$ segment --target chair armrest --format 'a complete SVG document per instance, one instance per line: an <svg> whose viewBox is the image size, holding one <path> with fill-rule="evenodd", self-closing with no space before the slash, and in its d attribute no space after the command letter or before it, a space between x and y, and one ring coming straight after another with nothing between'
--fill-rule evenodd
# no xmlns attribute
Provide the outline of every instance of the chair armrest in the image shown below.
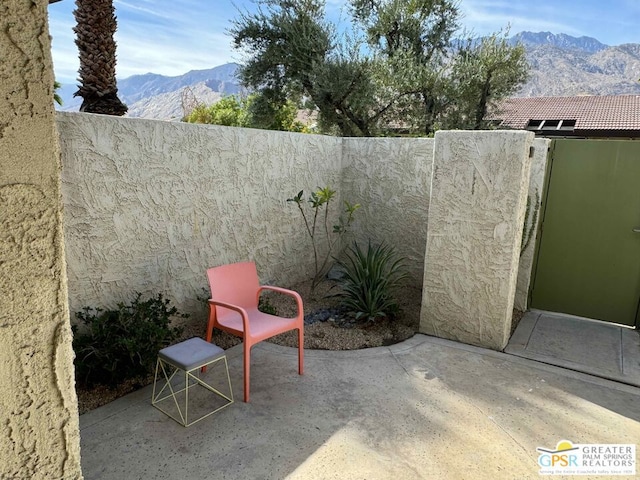
<svg viewBox="0 0 640 480"><path fill-rule="evenodd" d="M259 297L261 290L268 290L287 295L295 298L298 310L298 315L303 315L303 304L302 297L295 291L279 287L267 285L259 286L258 293Z"/></svg>
<svg viewBox="0 0 640 480"><path fill-rule="evenodd" d="M249 333L249 317L247 312L244 308L231 304L225 302L217 301L209 298L208 302L209 306L218 306L232 310L237 312L241 314L243 322L243 325L245 333Z"/></svg>

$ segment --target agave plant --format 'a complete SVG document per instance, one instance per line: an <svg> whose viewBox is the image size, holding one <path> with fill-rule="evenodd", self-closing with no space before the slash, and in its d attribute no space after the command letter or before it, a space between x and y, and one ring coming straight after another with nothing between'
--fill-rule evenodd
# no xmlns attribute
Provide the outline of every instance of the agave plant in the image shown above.
<svg viewBox="0 0 640 480"><path fill-rule="evenodd" d="M369 321L374 321L378 318L391 316L397 312L398 306L393 296L393 291L407 275L404 269L404 259L397 256L395 250L392 246L381 244L375 247L369 242L365 252L355 243L348 249L345 260L336 259L337 264L342 272L342 277L340 281L342 289L336 296L342 299L342 305L349 311L355 314L356 319L365 318Z"/></svg>

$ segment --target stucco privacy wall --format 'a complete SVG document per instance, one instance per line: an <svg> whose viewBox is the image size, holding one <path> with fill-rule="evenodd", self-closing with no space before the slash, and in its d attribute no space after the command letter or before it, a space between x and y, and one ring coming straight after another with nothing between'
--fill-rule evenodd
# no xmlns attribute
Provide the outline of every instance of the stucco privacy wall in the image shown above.
<svg viewBox="0 0 640 480"><path fill-rule="evenodd" d="M0 164L0 479L81 479L77 401L74 386L70 327L68 314L59 183L60 166L52 98L53 79L45 0L3 0L0 4Z"/></svg>
<svg viewBox="0 0 640 480"><path fill-rule="evenodd" d="M255 260L262 281L283 284L309 277L313 267L313 257L301 217L295 205L285 202L303 188L306 197L310 190L323 185L338 186L340 182L342 139L323 136L109 117L77 113L58 113L58 126L61 137L66 240L71 311L76 312L84 306L113 307L117 302L130 300L136 290L145 294L165 293L183 312L205 312L198 299L207 285L205 271L207 267L250 259ZM337 220L335 208L331 225Z"/></svg>
<svg viewBox="0 0 640 480"><path fill-rule="evenodd" d="M345 138L343 146L343 175L342 186L344 199L362 205L357 214L358 222L354 231L355 239L364 247L369 239L373 242L384 242L395 247L397 253L405 258L410 276L408 281L417 286L421 286L424 273L424 261L434 140L423 138Z"/></svg>
<svg viewBox="0 0 640 480"><path fill-rule="evenodd" d="M545 175L549 150L551 142L549 139L537 138L534 141L534 154L532 158L531 169L529 184L529 197L530 201L529 212L525 228L529 237L528 246L522 245L521 253L519 263L514 307L522 311L526 311L528 303L528 296L533 265L536 242L539 224L541 220L540 207L542 201ZM535 225L532 224L535 219Z"/></svg>
<svg viewBox="0 0 640 480"><path fill-rule="evenodd" d="M436 132L427 240L420 329L424 333L499 350L503 349L509 338L516 281L531 162L530 153L534 138L533 133L501 131L493 132L442 132Z"/></svg>

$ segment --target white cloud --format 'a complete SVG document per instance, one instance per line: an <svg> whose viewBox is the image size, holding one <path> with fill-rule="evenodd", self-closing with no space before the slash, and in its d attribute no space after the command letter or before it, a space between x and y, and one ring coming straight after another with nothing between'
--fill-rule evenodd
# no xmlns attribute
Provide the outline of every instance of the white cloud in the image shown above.
<svg viewBox="0 0 640 480"><path fill-rule="evenodd" d="M237 8L253 10L256 5L249 0L114 0L118 19L116 38L118 45L117 75L121 78L136 74L151 72L169 75L179 75L189 70L208 68L241 58L241 53L232 51L230 38L226 34L232 19L237 16ZM635 0L538 0L531 2L512 0L461 0L462 24L480 36L497 31L510 24L512 34L525 30L592 36L606 43L613 44L639 41L636 24L640 10L640 2ZM78 67L77 50L72 29L76 22L72 13L75 4L70 0L49 5L50 29L53 39L52 51L56 76L61 81L76 81ZM327 13L330 20L347 24L346 0L327 0Z"/></svg>
<svg viewBox="0 0 640 480"><path fill-rule="evenodd" d="M512 33L527 30L536 32L547 31L554 33L564 33L575 36L589 36L611 45L628 42L640 42L637 27L640 11L640 3L636 0L538 0L534 2L495 0L462 0L460 6L465 15L463 23L481 34L489 33L510 24Z"/></svg>
<svg viewBox="0 0 640 480"><path fill-rule="evenodd" d="M151 8L147 8L121 0L114 0L114 6L119 10L124 8L141 12L148 15L165 19L171 19L171 17L165 13L156 10Z"/></svg>
<svg viewBox="0 0 640 480"><path fill-rule="evenodd" d="M233 60L232 56L228 47L229 39L223 34L215 33L198 34L198 38L179 36L175 37L159 36L147 37L138 35L122 34L117 34L116 39L118 46L118 63L117 72L118 76L123 78L132 75L152 72L171 76L180 75L190 70L210 68ZM190 45L186 49L185 45Z"/></svg>
<svg viewBox="0 0 640 480"><path fill-rule="evenodd" d="M522 31L550 31L554 33L564 33L572 35L577 34L581 31L569 23L562 21L562 17L558 13L556 7L543 5L539 3L534 7L530 2L508 2L496 0L467 0L462 2L461 9L463 16L462 22L464 26L472 30L479 35L483 35L503 29L509 26L512 34Z"/></svg>
<svg viewBox="0 0 640 480"><path fill-rule="evenodd" d="M151 72L172 76L182 74L190 70L210 68L233 60L239 56L232 51L229 38L225 32L229 25L229 19L235 17L236 9L221 2L205 2L189 0L176 1L160 0L154 2L141 0L131 1L115 0L118 27L115 37L117 44L117 76L121 78ZM72 30L75 24L72 2L60 2L49 7L50 29L53 38L52 51L56 76L60 81L68 82L76 80L79 65L77 49L74 42L75 35Z"/></svg>

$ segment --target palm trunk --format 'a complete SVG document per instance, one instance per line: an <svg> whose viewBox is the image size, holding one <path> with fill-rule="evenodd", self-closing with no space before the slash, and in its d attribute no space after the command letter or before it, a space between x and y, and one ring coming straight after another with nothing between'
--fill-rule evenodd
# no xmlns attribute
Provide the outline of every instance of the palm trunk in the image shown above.
<svg viewBox="0 0 640 480"><path fill-rule="evenodd" d="M127 107L120 100L118 96L115 73L116 59L116 44L113 37L117 27L115 12L112 0L76 0L76 9L74 13L77 24L74 30L79 51L80 66L79 73L81 85L74 96L80 96L84 99L80 111L122 116L127 111Z"/></svg>

